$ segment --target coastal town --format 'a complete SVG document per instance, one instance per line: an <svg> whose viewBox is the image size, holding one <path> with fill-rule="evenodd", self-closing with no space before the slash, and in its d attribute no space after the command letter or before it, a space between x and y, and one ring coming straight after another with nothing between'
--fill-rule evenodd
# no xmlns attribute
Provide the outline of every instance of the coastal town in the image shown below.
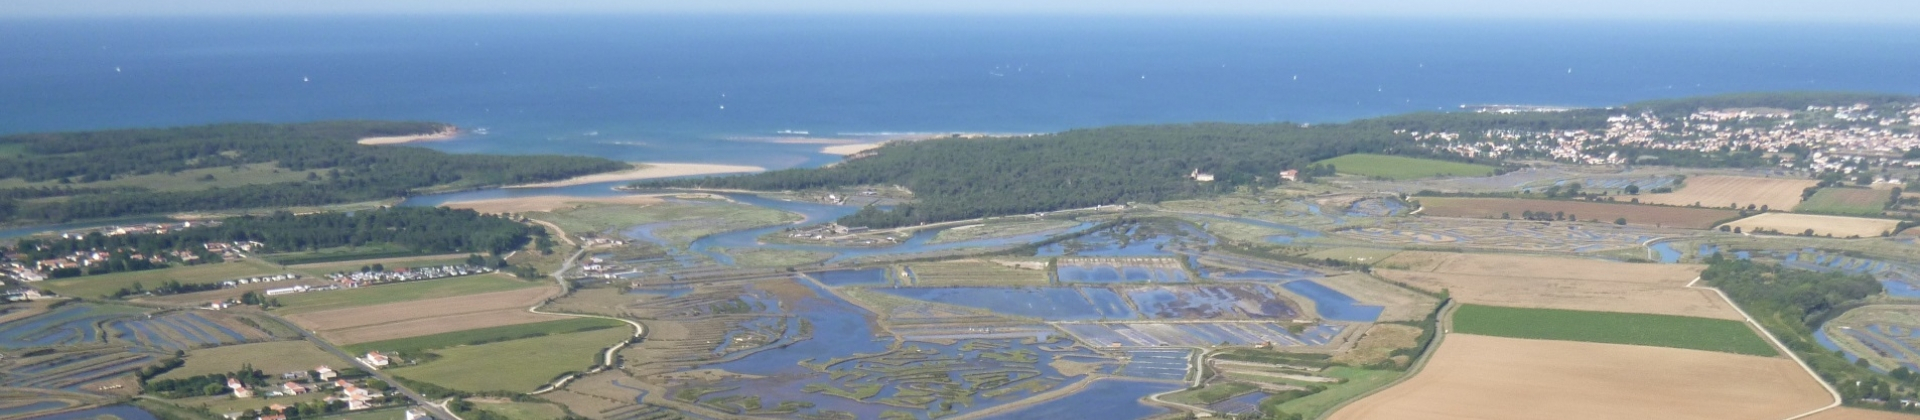
<svg viewBox="0 0 1920 420"><path fill-rule="evenodd" d="M1855 173L1879 169L1920 167L1920 156L1909 151L1920 150L1920 106L1904 104L1874 106L1862 103L1845 106L1809 106L1803 109L1759 108L1701 109L1679 118L1664 117L1653 111L1619 113L1606 118L1606 127L1598 130L1557 130L1535 131L1505 129L1476 133L1397 131L1437 151L1472 158L1516 158L1539 157L1586 165L1663 164L1650 155L1633 161L1617 152L1622 147L1695 152L1751 151L1765 153L1781 169L1817 173L1826 172ZM1561 112L1565 110L1501 109L1480 112L1518 113L1533 112ZM1882 175L1869 181L1882 183L1907 181Z"/></svg>

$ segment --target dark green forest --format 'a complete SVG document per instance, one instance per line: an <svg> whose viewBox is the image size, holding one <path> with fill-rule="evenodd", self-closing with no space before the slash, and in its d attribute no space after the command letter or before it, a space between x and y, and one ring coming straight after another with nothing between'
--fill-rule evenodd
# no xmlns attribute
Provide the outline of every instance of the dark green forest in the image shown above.
<svg viewBox="0 0 1920 420"><path fill-rule="evenodd" d="M319 205L370 201L407 196L429 188L461 188L549 181L628 168L621 162L596 157L459 155L406 146L369 146L357 144L359 138L436 132L446 125L421 122L332 121L294 124L227 124L170 128L0 135L0 146L21 145L24 156L0 159L0 179L17 178L30 182L57 182L58 187L29 187L0 189L0 222L52 222L173 212ZM177 173L185 170L232 167L270 162L287 171L325 170L303 181L164 192L129 187L99 188L87 184L127 176Z"/></svg>
<svg viewBox="0 0 1920 420"><path fill-rule="evenodd" d="M1215 194L1246 186L1265 187L1277 185L1279 170L1306 169L1311 162L1351 153L1373 153L1472 161L1453 155L1439 155L1396 130L1411 132L1451 132L1461 134L1460 144L1487 139L1489 130L1536 131L1606 128L1606 118L1637 109L1684 114L1702 108L1767 107L1802 109L1809 105L1912 102L1912 96L1839 93L1732 94L1726 95L1644 102L1621 108L1592 108L1555 112L1510 113L1425 112L1366 119L1338 124L1253 124L1209 123L1095 128L1032 136L976 139L951 138L895 143L876 149L873 154L825 168L784 170L730 177L641 182L634 187L725 188L760 190L792 190L870 185L901 185L914 192L916 202L889 209L870 208L840 220L842 225L884 227L1135 202L1154 202ZM1632 159L1645 156L1660 164L1693 167L1753 167L1773 164L1758 152L1737 150L1694 152L1625 147L1606 150ZM1195 170L1216 175L1216 182L1200 183L1186 177Z"/></svg>
<svg viewBox="0 0 1920 420"><path fill-rule="evenodd" d="M1201 124L1130 126L1075 130L1038 136L980 139L944 139L896 143L881 147L874 156L850 160L829 168L782 170L753 175L636 184L643 187L687 187L786 190L878 184L903 185L914 193L917 202L887 211L868 209L840 221L848 225L887 227L997 215L1018 214L1133 202L1153 202L1229 191L1242 185L1276 185L1280 170L1301 169L1315 161L1351 153L1363 152L1429 156L1424 150L1387 130L1353 128L1339 125L1305 127L1295 124ZM1200 183L1186 177L1194 170L1215 174L1216 182Z"/></svg>
<svg viewBox="0 0 1920 420"><path fill-rule="evenodd" d="M173 250L200 250L205 242L258 241L275 253L335 247L386 244L400 245L418 253L480 252L500 254L523 247L536 237L546 235L546 231L497 216L483 215L471 210L430 207L393 207L349 213L332 212L296 215L285 211L263 216L246 216L229 218L214 226L198 226L162 234L103 235L95 233L76 238L23 238L16 247L34 259L46 259L86 250L128 250L150 255Z"/></svg>

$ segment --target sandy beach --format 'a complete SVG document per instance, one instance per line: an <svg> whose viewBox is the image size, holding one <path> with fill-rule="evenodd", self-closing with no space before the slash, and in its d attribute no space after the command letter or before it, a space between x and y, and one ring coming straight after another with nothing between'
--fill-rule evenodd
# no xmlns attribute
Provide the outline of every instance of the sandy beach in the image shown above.
<svg viewBox="0 0 1920 420"><path fill-rule="evenodd" d="M444 203L443 207L458 209L471 209L482 213L495 214L547 211L570 207L580 204L615 204L646 205L660 202L659 197L671 194L653 194L606 197L579 197L556 195L545 195Z"/></svg>
<svg viewBox="0 0 1920 420"><path fill-rule="evenodd" d="M632 163L636 168L628 170L582 176L565 180L542 183L509 186L504 188L530 188L561 187L605 182L638 180L686 176L737 173L763 172L765 168L755 166L689 163Z"/></svg>
<svg viewBox="0 0 1920 420"><path fill-rule="evenodd" d="M844 144L828 146L822 148L821 153L845 156L853 155L877 148L886 143L860 143L858 144Z"/></svg>
<svg viewBox="0 0 1920 420"><path fill-rule="evenodd" d="M384 145L401 144L413 142L434 141L450 140L458 136L459 132L457 127L450 126L438 132L426 134L399 136L371 137L361 139L357 141L358 144L367 145Z"/></svg>

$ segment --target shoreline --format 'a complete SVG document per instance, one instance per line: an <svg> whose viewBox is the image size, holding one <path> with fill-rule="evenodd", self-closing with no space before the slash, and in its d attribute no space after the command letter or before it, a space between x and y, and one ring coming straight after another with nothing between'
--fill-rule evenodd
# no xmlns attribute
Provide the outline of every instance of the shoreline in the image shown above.
<svg viewBox="0 0 1920 420"><path fill-rule="evenodd" d="M633 168L626 170L581 176L563 180L538 183L503 186L504 189L563 187L617 181L635 181L639 180L688 176L742 173L765 172L766 168L755 166L695 163L628 162Z"/></svg>
<svg viewBox="0 0 1920 420"><path fill-rule="evenodd" d="M359 139L357 143L361 145L389 145L410 143L415 142L438 141L450 140L457 137L460 133L458 127L449 125L441 130L433 133L397 136L368 137Z"/></svg>
<svg viewBox="0 0 1920 420"><path fill-rule="evenodd" d="M859 154L881 147L889 142L879 142L877 143L868 143L840 144L827 146L820 148L820 153L844 156L850 156Z"/></svg>

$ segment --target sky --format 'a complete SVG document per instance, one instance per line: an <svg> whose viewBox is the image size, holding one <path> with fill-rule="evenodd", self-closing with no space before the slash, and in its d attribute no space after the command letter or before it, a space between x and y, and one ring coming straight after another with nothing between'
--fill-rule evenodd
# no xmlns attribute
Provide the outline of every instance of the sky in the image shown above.
<svg viewBox="0 0 1920 420"><path fill-rule="evenodd" d="M1433 18L1660 20L1920 23L1920 1L1908 0L1314 0L865 0L317 0L0 0L0 17L219 16L398 15L467 14L897 14L1050 15L1186 15Z"/></svg>

